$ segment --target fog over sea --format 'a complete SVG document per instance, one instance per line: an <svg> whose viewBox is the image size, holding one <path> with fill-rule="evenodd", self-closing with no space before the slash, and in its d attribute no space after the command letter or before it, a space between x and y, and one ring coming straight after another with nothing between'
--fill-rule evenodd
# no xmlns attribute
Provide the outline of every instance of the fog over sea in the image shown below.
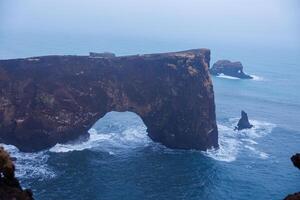
<svg viewBox="0 0 300 200"><path fill-rule="evenodd" d="M42 200L59 199L135 199L161 199L214 200L227 199L242 200L283 199L286 195L300 190L300 172L291 164L290 155L300 151L300 19L300 3L296 0L244 0L190 0L186 1L172 0L144 0L109 0L69 0L0 0L0 59L5 59L45 55L86 55L91 51L99 52L108 51L123 55L175 51L205 47L211 49L211 65L220 58L243 62L245 73L255 76L253 80L243 80L223 75L212 78L214 86L220 149L204 152L192 150L172 150L151 141L147 135L147 129L138 115L130 112L109 112L90 129L90 139L80 140L67 144L58 144L51 149L34 153L22 153L15 146L3 145L16 158L17 176L21 181L22 186L32 189L36 199ZM241 109L246 111L254 128L238 132L233 130L240 116Z"/></svg>

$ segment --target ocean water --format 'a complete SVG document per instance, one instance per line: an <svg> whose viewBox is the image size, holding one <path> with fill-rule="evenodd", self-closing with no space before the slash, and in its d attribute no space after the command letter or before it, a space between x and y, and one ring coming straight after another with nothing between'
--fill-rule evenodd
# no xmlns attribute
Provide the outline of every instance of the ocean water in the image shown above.
<svg viewBox="0 0 300 200"><path fill-rule="evenodd" d="M238 58L243 60L246 72L256 77L252 80L241 80L226 76L212 77L214 85L219 135L220 148L204 152L192 150L172 150L151 141L147 135L147 129L138 115L130 112L109 112L91 128L89 139L81 139L68 144L58 144L51 149L35 153L22 153L12 145L4 145L16 159L17 175L20 179L23 186L32 189L36 198L41 200L60 199L202 199L210 200L229 199L244 200L248 199L283 199L286 195L300 190L300 173L292 164L289 159L292 154L300 151L300 134L299 130L300 96L298 91L299 81L299 57L292 59L288 57L274 57L274 60L264 60L263 56L259 57L227 52L226 58ZM238 120L242 109L246 111L254 128L249 130L239 131L232 131ZM212 52L212 62L220 57Z"/></svg>
<svg viewBox="0 0 300 200"><path fill-rule="evenodd" d="M226 76L213 77L220 148L204 152L192 150L172 150L151 141L147 135L147 129L140 118L134 113L127 112L121 113L111 112L97 122L90 130L90 138L57 145L44 151L33 153L22 153L15 146L3 145L16 159L16 174L25 188L31 188L37 200L65 199L134 200L148 199L209 200L245 200L282 199L288 194L300 191L300 172L291 164L290 156L300 151L300 50L298 29L290 29L289 24L296 26L300 20L292 20L275 13L285 9L287 13L293 13L293 9L284 7L285 2L277 9L272 9L276 1L267 1L264 5L258 0L244 6L236 2L237 9L231 6L228 13L224 7L216 8L215 4L208 8L190 4L179 5L169 1L166 6L177 5L176 9L165 10L159 7L161 1L157 1L150 13L145 9L140 12L133 9L128 17L127 3L101 7L94 1L89 0L81 9L92 9L88 13L79 9L72 13L69 1L38 1L30 0L25 2L6 0L0 0L0 59L24 57L53 54L66 54L87 55L89 51L111 51L121 55L173 51L205 47L211 49L211 66L217 59L226 59L243 62L245 72L255 77L253 80L242 80ZM255 128L238 132L233 130L240 116L241 110L245 110ZM292 8L296 9L299 4L296 0L294 4ZM80 1L74 1L74 6L78 6ZM226 1L222 1L222 6L227 6ZM243 17L234 16L234 12ZM180 21L182 28L178 30ZM271 25L266 21L271 19Z"/></svg>

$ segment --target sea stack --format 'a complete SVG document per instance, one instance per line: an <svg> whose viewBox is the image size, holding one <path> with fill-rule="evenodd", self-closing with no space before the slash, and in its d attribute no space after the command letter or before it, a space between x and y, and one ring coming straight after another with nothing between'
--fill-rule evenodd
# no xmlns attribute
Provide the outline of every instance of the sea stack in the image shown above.
<svg viewBox="0 0 300 200"><path fill-rule="evenodd" d="M212 147L218 147L218 131L216 123L214 95L212 82L209 75L210 49L195 49L178 52L125 56L118 57L111 54L92 54L88 56L46 56L20 59L0 60L0 142L14 145L23 151L36 151L51 147L58 143L63 143L75 139L84 134L88 134L88 130L93 126L95 122L111 111L130 111L139 115L146 126L149 137L153 140L171 148L205 150Z"/></svg>
<svg viewBox="0 0 300 200"><path fill-rule="evenodd" d="M225 75L242 79L252 79L253 77L244 73L243 68L243 66L241 62L232 62L228 60L220 60L213 64L213 65L210 71L211 74L216 76L221 75Z"/></svg>
<svg viewBox="0 0 300 200"><path fill-rule="evenodd" d="M235 126L235 130L238 130L249 129L253 127L252 123L251 125L248 119L248 116L246 112L242 110L241 113L241 117L236 127Z"/></svg>
<svg viewBox="0 0 300 200"><path fill-rule="evenodd" d="M12 199L21 200L33 200L32 194L31 190L23 190L19 182L15 176L15 167L12 160L9 155L4 149L3 147L0 147L0 200L14 200Z"/></svg>

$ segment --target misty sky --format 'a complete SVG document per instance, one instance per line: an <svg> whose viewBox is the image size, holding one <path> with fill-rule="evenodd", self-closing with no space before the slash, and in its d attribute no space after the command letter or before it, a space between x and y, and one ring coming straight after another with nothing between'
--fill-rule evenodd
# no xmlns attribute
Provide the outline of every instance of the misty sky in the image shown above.
<svg viewBox="0 0 300 200"><path fill-rule="evenodd" d="M35 53L40 48L39 44L45 40L53 42L45 42L41 52L48 46L52 53L59 53L63 50L72 51L68 48L77 46L86 50L90 47L95 49L97 44L100 49L116 50L119 46L119 52L126 53L126 45L129 52L139 51L144 48L154 51L164 50L169 47L174 48L225 45L232 44L255 45L289 47L299 47L300 23L300 1L296 0L190 0L183 1L179 0L48 0L0 0L0 42L4 44L0 49L0 53L6 51L17 52L24 48L30 49ZM65 47L54 48L59 44ZM20 43L20 50L16 49ZM86 37L86 41L81 40Z"/></svg>

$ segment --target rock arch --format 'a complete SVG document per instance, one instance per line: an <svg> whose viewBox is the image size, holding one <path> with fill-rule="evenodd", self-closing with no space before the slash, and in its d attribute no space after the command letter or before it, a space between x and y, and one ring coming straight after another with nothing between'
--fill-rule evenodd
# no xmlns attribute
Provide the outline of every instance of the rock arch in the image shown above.
<svg viewBox="0 0 300 200"><path fill-rule="evenodd" d="M138 147L144 147L151 143L150 139L147 133L147 128L140 116L135 113L126 111L127 112L119 112L111 111L106 114L95 123L89 131L89 133L95 138L87 141L93 143L90 147L96 146L102 148L101 145L105 142L104 150L108 150L111 148L124 149L134 149Z"/></svg>
<svg viewBox="0 0 300 200"><path fill-rule="evenodd" d="M152 140L161 143L170 148L193 149L204 150L208 148L218 146L218 133L216 123L213 87L208 72L210 56L210 51L206 49L198 49L181 52L115 57L63 56L47 56L24 59L0 60L0 67L0 142L10 143L15 145L24 151L33 151L51 147L57 143L65 142L87 132L96 121L110 111L130 111L139 115L147 127L147 132Z"/></svg>

